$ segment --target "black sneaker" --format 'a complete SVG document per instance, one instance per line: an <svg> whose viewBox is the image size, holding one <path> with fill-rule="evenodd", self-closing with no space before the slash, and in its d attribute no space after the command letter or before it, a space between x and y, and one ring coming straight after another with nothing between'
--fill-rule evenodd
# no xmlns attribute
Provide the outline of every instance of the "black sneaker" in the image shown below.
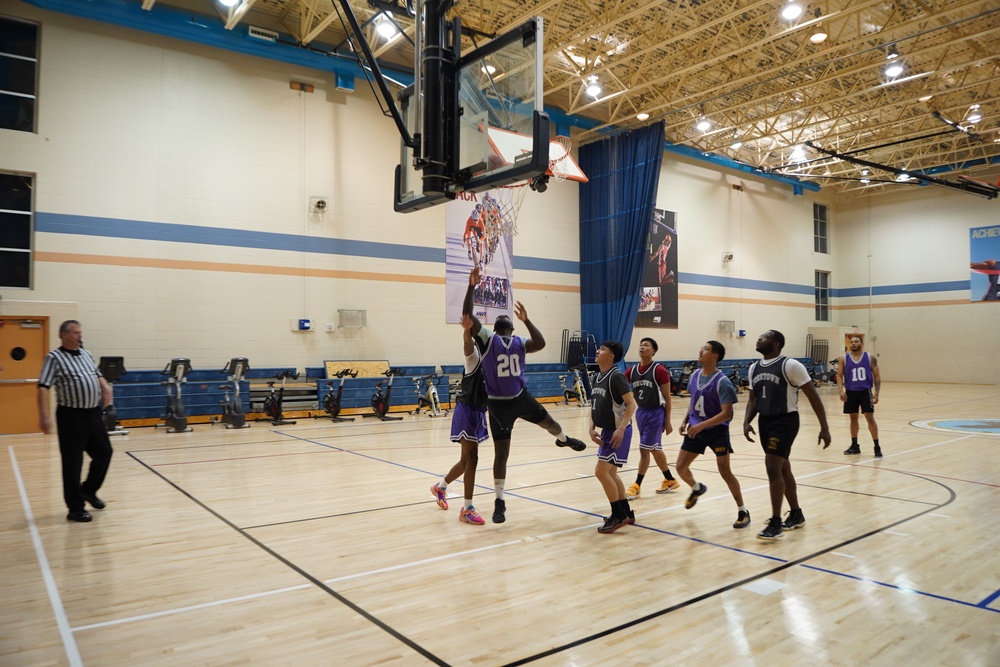
<svg viewBox="0 0 1000 667"><path fill-rule="evenodd" d="M741 529L749 526L751 522L750 513L746 510L739 510L737 520L734 522L733 527L735 529Z"/></svg>
<svg viewBox="0 0 1000 667"><path fill-rule="evenodd" d="M772 516L768 521L768 523L764 530L760 531L757 535L757 538L763 540L774 540L780 537L783 531L782 524L780 517L776 517Z"/></svg>
<svg viewBox="0 0 1000 667"><path fill-rule="evenodd" d="M619 517L612 515L613 516L606 517L603 525L597 529L599 533L610 533L615 531L627 523L627 517Z"/></svg>
<svg viewBox="0 0 1000 667"><path fill-rule="evenodd" d="M505 523L505 510L506 508L504 499L496 499L495 502L494 512L492 516L492 523Z"/></svg>
<svg viewBox="0 0 1000 667"><path fill-rule="evenodd" d="M844 455L861 454L861 451L859 445L852 444L849 448L843 451Z"/></svg>
<svg viewBox="0 0 1000 667"><path fill-rule="evenodd" d="M694 507L699 497L707 492L707 486L702 483L699 483L699 488L692 491L685 503L685 508L690 509Z"/></svg>
<svg viewBox="0 0 1000 667"><path fill-rule="evenodd" d="M634 510L630 510L628 516L625 518L624 523L626 525L634 525L636 521Z"/></svg>
<svg viewBox="0 0 1000 667"><path fill-rule="evenodd" d="M877 458L881 458L883 455L881 450L880 447L875 447L874 452L874 456Z"/></svg>
<svg viewBox="0 0 1000 667"><path fill-rule="evenodd" d="M804 527L807 524L801 509L792 509L787 513L786 518L781 525L784 530L793 530Z"/></svg>
<svg viewBox="0 0 1000 667"><path fill-rule="evenodd" d="M90 495L84 494L84 497L87 503L88 503L94 508L98 510L103 510L106 506L105 502L103 501L95 495Z"/></svg>
<svg viewBox="0 0 1000 667"><path fill-rule="evenodd" d="M84 510L74 511L69 512L67 516L67 520L78 522L88 522L92 521L92 516L88 512Z"/></svg>
<svg viewBox="0 0 1000 667"><path fill-rule="evenodd" d="M557 447L571 447L575 451L579 452L586 450L586 444L582 441L578 439L567 436L566 442L559 441L557 438L556 443Z"/></svg>

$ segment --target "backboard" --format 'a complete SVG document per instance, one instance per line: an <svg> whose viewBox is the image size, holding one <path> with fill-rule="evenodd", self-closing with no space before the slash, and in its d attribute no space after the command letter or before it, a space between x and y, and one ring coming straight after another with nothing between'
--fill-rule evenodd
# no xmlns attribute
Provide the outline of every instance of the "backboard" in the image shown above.
<svg viewBox="0 0 1000 667"><path fill-rule="evenodd" d="M549 122L542 109L542 72L543 38L542 19L537 17L462 56L445 69L438 82L424 80L404 90L399 97L400 110L411 134L421 136L422 144L418 153L402 142L399 165L396 171L395 211L417 210L452 199L460 192L481 192L495 187L529 179L547 171L549 166ZM429 188L425 183L427 156L434 154L433 141L443 141L442 161L448 180L447 186ZM429 91L440 90L441 98L436 105L428 105ZM417 67L435 77L433 69L420 62Z"/></svg>

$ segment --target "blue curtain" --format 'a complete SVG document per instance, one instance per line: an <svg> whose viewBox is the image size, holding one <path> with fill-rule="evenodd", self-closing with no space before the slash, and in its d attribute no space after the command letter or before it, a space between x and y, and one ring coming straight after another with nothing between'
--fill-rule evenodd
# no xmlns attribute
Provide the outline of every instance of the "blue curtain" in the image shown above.
<svg viewBox="0 0 1000 667"><path fill-rule="evenodd" d="M599 346L603 340L619 340L627 349L638 312L643 272L646 259L645 244L652 219L661 167L664 139L664 126L662 122L598 142L582 146L579 153L580 165L590 181L580 186L580 242L581 314L582 328L594 336Z"/></svg>

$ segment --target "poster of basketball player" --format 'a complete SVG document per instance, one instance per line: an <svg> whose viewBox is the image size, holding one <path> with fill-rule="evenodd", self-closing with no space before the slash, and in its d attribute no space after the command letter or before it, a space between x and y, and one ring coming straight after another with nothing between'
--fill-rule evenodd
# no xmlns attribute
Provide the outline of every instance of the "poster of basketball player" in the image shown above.
<svg viewBox="0 0 1000 667"><path fill-rule="evenodd" d="M970 280L971 300L996 302L1000 301L1000 286L998 282L1000 278L1000 226L990 226L970 229Z"/></svg>
<svg viewBox="0 0 1000 667"><path fill-rule="evenodd" d="M473 303L476 315L486 324L493 324L498 316L505 314L513 318L512 270L513 244L512 234L504 232L502 211L505 192L501 189L480 193L462 193L446 205L446 315L448 324L461 322L462 304L468 287L468 275L477 263L482 270L482 282L474 291Z"/></svg>
<svg viewBox="0 0 1000 667"><path fill-rule="evenodd" d="M641 290L640 302L635 327L648 327L678 328L677 242L676 213L655 208L647 237L645 249L646 260Z"/></svg>

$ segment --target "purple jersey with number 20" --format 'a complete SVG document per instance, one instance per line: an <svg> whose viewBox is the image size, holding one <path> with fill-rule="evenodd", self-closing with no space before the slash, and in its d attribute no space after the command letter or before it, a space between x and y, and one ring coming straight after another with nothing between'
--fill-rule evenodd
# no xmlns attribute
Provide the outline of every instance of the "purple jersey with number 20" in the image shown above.
<svg viewBox="0 0 1000 667"><path fill-rule="evenodd" d="M489 339L487 350L483 356L482 365L487 394L492 398L508 398L516 396L525 388L526 384L523 374L525 363L525 348L524 339L518 335L505 338L492 333Z"/></svg>

